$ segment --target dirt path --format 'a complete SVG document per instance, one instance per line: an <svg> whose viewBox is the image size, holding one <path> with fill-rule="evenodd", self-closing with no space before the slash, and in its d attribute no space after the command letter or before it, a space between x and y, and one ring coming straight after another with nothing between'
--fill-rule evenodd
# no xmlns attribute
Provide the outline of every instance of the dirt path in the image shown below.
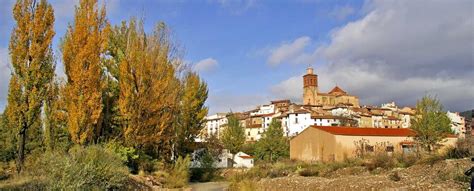
<svg viewBox="0 0 474 191"><path fill-rule="evenodd" d="M225 182L207 182L205 183L191 183L190 186L192 191L222 191L227 189L229 185L229 183Z"/></svg>

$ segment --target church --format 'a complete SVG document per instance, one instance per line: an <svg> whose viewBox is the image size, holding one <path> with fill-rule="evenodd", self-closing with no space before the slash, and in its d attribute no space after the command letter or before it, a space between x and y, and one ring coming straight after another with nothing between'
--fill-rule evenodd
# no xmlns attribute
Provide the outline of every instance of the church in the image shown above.
<svg viewBox="0 0 474 191"><path fill-rule="evenodd" d="M319 91L318 82L318 75L313 73L313 68L307 68L307 73L303 76L304 88L303 97L303 101L304 105L327 106L334 106L342 104L352 107L359 107L359 98L356 96L350 95L339 87L335 86L331 91L327 93L323 93Z"/></svg>

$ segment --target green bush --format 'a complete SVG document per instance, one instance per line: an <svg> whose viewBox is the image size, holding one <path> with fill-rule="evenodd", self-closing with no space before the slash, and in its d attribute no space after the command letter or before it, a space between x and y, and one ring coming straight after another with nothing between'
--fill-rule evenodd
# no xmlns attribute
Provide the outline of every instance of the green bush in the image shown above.
<svg viewBox="0 0 474 191"><path fill-rule="evenodd" d="M123 188L128 178L128 170L122 163L120 157L109 151L99 146L91 146L84 148L78 146L70 149L68 153L52 152L45 153L41 157L36 159L28 168L28 172L32 173L34 176L43 177L45 178L46 187L51 190L97 190L116 189Z"/></svg>
<svg viewBox="0 0 474 191"><path fill-rule="evenodd" d="M190 164L191 161L189 155L184 158L180 156L172 166L169 171L169 174L167 178L166 176L165 186L169 188L181 188L187 186L190 176L189 170Z"/></svg>
<svg viewBox="0 0 474 191"><path fill-rule="evenodd" d="M447 149L445 156L446 159L458 159L467 157L471 156L470 149L466 147L451 147Z"/></svg>
<svg viewBox="0 0 474 191"><path fill-rule="evenodd" d="M415 164L419 159L419 157L415 154L396 154L394 157L396 158L397 164L398 167L405 168L409 167Z"/></svg>
<svg viewBox="0 0 474 191"><path fill-rule="evenodd" d="M306 168L304 169L303 169L299 171L298 172L299 175L305 177L315 176L319 176L319 171L315 169L311 168Z"/></svg>
<svg viewBox="0 0 474 191"><path fill-rule="evenodd" d="M396 162L393 157L393 156L388 155L388 153L384 152L375 153L375 154L369 158L369 160L365 165L369 171L372 171L378 168L389 169L394 168L396 163Z"/></svg>
<svg viewBox="0 0 474 191"><path fill-rule="evenodd" d="M192 168L191 171L191 178L190 176L191 181L205 182L210 181L216 178L216 175L217 169L215 166L214 157L208 152L203 152L202 156L198 158L200 166L199 168Z"/></svg>

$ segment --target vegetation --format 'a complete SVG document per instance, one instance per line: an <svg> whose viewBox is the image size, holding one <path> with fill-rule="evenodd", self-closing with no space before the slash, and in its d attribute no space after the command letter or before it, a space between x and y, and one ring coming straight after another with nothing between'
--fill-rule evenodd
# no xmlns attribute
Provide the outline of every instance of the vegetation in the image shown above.
<svg viewBox="0 0 474 191"><path fill-rule="evenodd" d="M245 130L241 125L239 121L235 115L231 113L228 117L228 121L227 125L224 129L221 137L224 148L234 155L241 150L245 142Z"/></svg>
<svg viewBox="0 0 474 191"><path fill-rule="evenodd" d="M452 131L450 127L451 122L444 111L442 106L438 100L430 96L426 96L417 102L416 109L417 114L411 127L416 133L414 138L419 144L423 148L430 153L435 150L440 142L448 136L448 134L452 134Z"/></svg>
<svg viewBox="0 0 474 191"><path fill-rule="evenodd" d="M117 26L112 26L108 23L105 6L100 7L97 0L81 0L75 10L74 21L69 25L65 35L61 40L60 49L67 79L63 81L54 75L55 63L53 56L52 39L54 35L54 14L52 6L46 1L18 0L12 10L16 24L12 32L9 49L13 68L6 109L0 117L0 160L2 167L0 177L23 181L22 185L32 186L31 189L83 189L88 190L121 189L128 180L128 173L141 173L147 176L167 171L166 185L170 187L184 187L189 179L189 155L196 147L193 142L198 133L208 111L205 104L208 94L207 84L189 67L183 63L180 51L172 40L170 31L164 23L158 23L151 33L144 32L143 20L130 19ZM211 161L222 151L222 146L210 145L203 160ZM17 170L20 174L13 176L9 169ZM28 168L22 168L26 157ZM213 168L212 163L207 163L207 168ZM16 168L9 165L17 163Z"/></svg>
<svg viewBox="0 0 474 191"><path fill-rule="evenodd" d="M22 169L25 156L25 149L28 139L28 131L32 128L39 128L41 110L45 97L47 91L46 86L52 81L54 74L54 67L53 52L51 44L54 34L54 13L51 5L44 0L38 2L30 0L16 1L13 10L13 16L16 22L11 36L9 48L11 58L12 70L12 75L10 81L8 97L8 105L5 112L8 128L14 129L15 134L18 134L17 169L19 173Z"/></svg>
<svg viewBox="0 0 474 191"><path fill-rule="evenodd" d="M289 158L289 142L286 137L283 136L283 130L281 126L281 122L274 119L271 123L267 131L263 133L263 137L257 142L256 149L256 154L258 158L268 161L274 162L282 158Z"/></svg>
<svg viewBox="0 0 474 191"><path fill-rule="evenodd" d="M68 122L67 124L72 141L77 144L86 145L95 141L101 133L100 120L102 117L102 104L101 90L102 86L101 57L104 55L109 31L109 25L106 16L105 7L99 10L96 0L82 0L76 8L75 13L74 22L69 26L61 47L64 67L67 78L67 82L65 88L65 100L68 117Z"/></svg>
<svg viewBox="0 0 474 191"><path fill-rule="evenodd" d="M170 172L166 179L165 185L169 188L179 188L183 187L187 185L190 177L189 169L190 165L190 158L191 157L187 156L183 158L180 156L170 170Z"/></svg>
<svg viewBox="0 0 474 191"><path fill-rule="evenodd" d="M121 159L116 155L104 149L100 146L91 146L84 148L77 146L75 146L66 154L58 152L49 152L37 158L35 158L28 170L31 175L47 179L44 182L47 188L53 190L72 190L76 189L85 190L95 190L116 189L125 187L125 184L128 177L128 169L121 163Z"/></svg>

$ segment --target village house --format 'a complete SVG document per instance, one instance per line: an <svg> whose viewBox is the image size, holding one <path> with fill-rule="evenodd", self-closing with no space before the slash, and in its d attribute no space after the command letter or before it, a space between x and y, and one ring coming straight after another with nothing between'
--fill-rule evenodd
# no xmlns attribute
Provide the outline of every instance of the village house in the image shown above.
<svg viewBox="0 0 474 191"><path fill-rule="evenodd" d="M455 134L460 135L460 137L464 138L466 134L465 120L466 119L457 112L452 112L448 111L447 114L448 117L451 121L451 128Z"/></svg>
<svg viewBox="0 0 474 191"><path fill-rule="evenodd" d="M213 134L218 136L219 137L222 130L221 127L226 124L227 124L227 113L219 113L205 117L205 127L207 135L209 135Z"/></svg>
<svg viewBox="0 0 474 191"><path fill-rule="evenodd" d="M378 151L393 153L398 152L405 153L412 152L414 143L412 137L415 133L410 129L402 128L398 129L382 128L364 128L344 127L322 126L311 126L290 140L290 158L309 162L316 161L341 161L346 158L355 157L361 152L369 154ZM454 145L458 138L452 136L443 141L443 146Z"/></svg>
<svg viewBox="0 0 474 191"><path fill-rule="evenodd" d="M216 161L214 161L214 166L217 168L252 168L254 165L254 160L253 156L251 156L243 152L237 152L234 157L228 150L224 149ZM204 153L204 149L201 148L194 151L191 155L191 168L201 168L202 166L200 159Z"/></svg>

